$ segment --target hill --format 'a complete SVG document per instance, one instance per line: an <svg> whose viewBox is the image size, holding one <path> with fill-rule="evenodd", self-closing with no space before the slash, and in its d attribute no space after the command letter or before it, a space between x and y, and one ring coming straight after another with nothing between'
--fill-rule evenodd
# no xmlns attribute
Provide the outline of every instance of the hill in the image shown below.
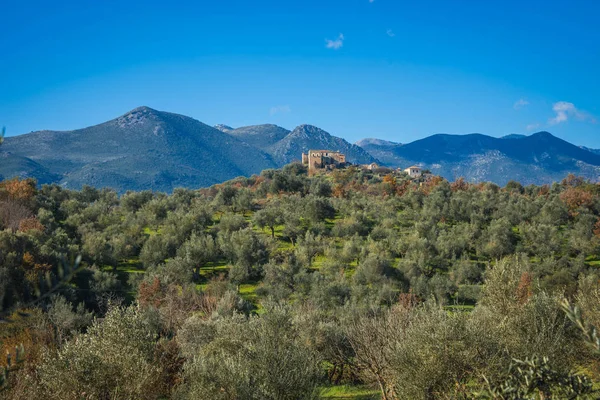
<svg viewBox="0 0 600 400"><path fill-rule="evenodd" d="M140 107L108 122L83 129L63 132L51 131L41 131L14 137L7 137L0 151L11 162L0 165L0 174L7 178L15 175L36 177L42 182L56 182L68 188L79 188L86 184L98 187L110 187L120 191L150 189L170 192L174 187L203 187L242 175L249 175L275 166L270 156L250 145L216 129L186 116Z"/></svg>
<svg viewBox="0 0 600 400"><path fill-rule="evenodd" d="M243 141L264 151L269 152L270 148L287 136L291 131L273 124L263 124L261 125L257 125L241 127L236 129L232 129L226 132L238 139Z"/></svg>
<svg viewBox="0 0 600 400"><path fill-rule="evenodd" d="M462 177L470 181L490 181L503 185L510 180L517 180L525 184L537 184L550 183L560 180L571 172L597 181L600 177L600 155L588 151L556 137L547 132L539 132L530 136L509 139L505 138L496 138L480 134L458 135L438 134L403 145L379 145L369 142L363 147L388 165L394 167L405 167L413 164L417 164L451 180Z"/></svg>
<svg viewBox="0 0 600 400"><path fill-rule="evenodd" d="M348 161L354 163L365 164L377 161L369 152L359 146L354 145L315 126L305 124L297 127L292 131L272 124L265 124L242 127L228 130L226 125L218 125L223 131L248 144L256 147L272 156L273 160L279 167L291 162L300 160L301 153L313 149L323 149L338 150L346 154Z"/></svg>
<svg viewBox="0 0 600 400"><path fill-rule="evenodd" d="M311 149L327 149L341 152L345 154L348 161L353 163L362 164L372 163L377 161L373 156L359 146L352 144L341 138L333 136L327 132L315 126L305 124L297 127L291 132L279 141L264 150L273 156L273 160L280 165L284 165L293 161L299 160L302 152L306 152Z"/></svg>

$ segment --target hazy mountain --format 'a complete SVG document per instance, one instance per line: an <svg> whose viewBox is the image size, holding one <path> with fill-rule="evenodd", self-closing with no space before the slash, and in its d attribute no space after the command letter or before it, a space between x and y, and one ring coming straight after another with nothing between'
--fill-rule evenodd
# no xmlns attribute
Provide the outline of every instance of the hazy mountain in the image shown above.
<svg viewBox="0 0 600 400"><path fill-rule="evenodd" d="M583 146L580 146L580 148L581 148L588 151L596 154L600 154L600 149L594 149Z"/></svg>
<svg viewBox="0 0 600 400"><path fill-rule="evenodd" d="M368 146L373 146L392 147L397 146L402 144L399 143L385 140L374 138L366 138L354 143L358 146L364 148Z"/></svg>
<svg viewBox="0 0 600 400"><path fill-rule="evenodd" d="M345 154L347 161L359 164L366 164L377 161L373 156L359 146L352 144L341 138L333 136L327 132L317 127L310 125L300 125L278 142L268 148L268 152L279 165L283 165L291 162L295 160L300 160L302 152L306 152L311 149L317 150L320 149L339 151Z"/></svg>
<svg viewBox="0 0 600 400"><path fill-rule="evenodd" d="M269 152L270 148L289 134L291 132L284 128L271 124L264 124L262 125L257 125L242 127L226 132L249 144L265 151Z"/></svg>
<svg viewBox="0 0 600 400"><path fill-rule="evenodd" d="M170 191L176 187L203 187L242 175L249 175L276 166L269 155L232 136L186 116L140 107L116 119L88 128L65 132L43 131L7 138L0 149L0 154L11 162L1 162L0 173L3 177L19 176L36 176L42 182L53 181L70 188L78 188L85 184L101 187L108 186L121 191L147 189Z"/></svg>
<svg viewBox="0 0 600 400"><path fill-rule="evenodd" d="M7 138L0 148L0 178L20 177L36 177L40 183L55 182L69 188L78 188L86 184L98 187L112 187L119 191L148 189L170 191L177 186L195 188L222 182L240 175L248 176L268 168L276 168L301 158L301 153L314 148L345 152L348 161L359 164L378 162L391 167L406 167L417 164L451 180L462 176L471 181L492 181L502 185L512 179L525 183L548 183L559 180L571 172L598 181L600 177L600 151L575 146L546 132L540 132L530 136L514 135L496 138L479 134L461 135L435 135L406 144L371 138L352 144L315 126L301 124L292 131L270 124L233 128L226 125L209 126L186 116L140 107L116 119L87 128L66 132L43 131Z"/></svg>
<svg viewBox="0 0 600 400"><path fill-rule="evenodd" d="M386 165L394 165L395 159L394 150L402 145L402 144L390 141L383 140L374 138L367 138L356 142L356 145L362 148L374 157L379 160Z"/></svg>
<svg viewBox="0 0 600 400"><path fill-rule="evenodd" d="M570 172L597 181L600 177L600 155L578 147L554 136L547 132L540 132L529 136L519 138L518 142L479 134L461 135L438 134L408 144L393 146L378 146L374 151L373 144L369 144L372 153L389 166L405 168L413 164L417 164L451 180L462 176L471 181L492 181L502 185L511 179L520 181L524 184L538 183L550 183L564 178Z"/></svg>
<svg viewBox="0 0 600 400"><path fill-rule="evenodd" d="M235 129L227 125L222 124L218 124L213 127L216 129L217 129L222 132L227 133L228 133L234 130Z"/></svg>
<svg viewBox="0 0 600 400"><path fill-rule="evenodd" d="M510 134L508 135L502 136L501 139L520 139L525 138L528 136L521 134Z"/></svg>
<svg viewBox="0 0 600 400"><path fill-rule="evenodd" d="M320 128L310 125L301 125L291 131L273 124L264 124L237 128L227 133L270 154L279 167L291 162L301 160L301 152L306 152L311 149L319 149L338 150L346 154L348 161L355 163L366 164L376 161L372 155L360 147L352 144L341 138L333 136Z"/></svg>

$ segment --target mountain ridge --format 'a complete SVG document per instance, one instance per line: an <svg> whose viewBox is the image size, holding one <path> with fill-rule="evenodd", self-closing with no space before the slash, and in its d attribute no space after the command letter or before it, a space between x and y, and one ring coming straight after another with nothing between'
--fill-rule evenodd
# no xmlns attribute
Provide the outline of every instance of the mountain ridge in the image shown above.
<svg viewBox="0 0 600 400"><path fill-rule="evenodd" d="M79 188L84 185L113 187L118 191L150 189L170 192L177 186L196 188L218 183L243 175L259 174L263 169L276 168L301 159L301 153L313 149L328 149L345 153L349 162L360 164L377 164L403 169L410 165L419 165L450 180L463 177L471 181L490 181L502 184L514 179L525 183L550 183L562 179L570 172L596 181L600 180L600 151L572 144L543 130L528 136L513 134L498 138L478 133L464 135L436 134L408 143L402 143L368 137L352 144L314 125L302 124L291 130L272 124L251 125L235 128L222 124L212 127L188 116L141 106L111 120L85 128L66 131L44 130L6 138L0 150L0 179L16 176L37 178L40 183L57 183L68 188Z"/></svg>
<svg viewBox="0 0 600 400"><path fill-rule="evenodd" d="M561 179L569 173L577 174L596 181L600 179L600 155L578 147L545 131L541 131L528 136L516 139L497 138L477 133L464 135L437 134L406 144L386 147L369 145L368 149L375 154L388 166L399 167L416 164L429 169L434 173L451 180L461 177L475 181L488 180L502 185L511 180L518 180L525 184L536 183L550 183Z"/></svg>
<svg viewBox="0 0 600 400"><path fill-rule="evenodd" d="M46 168L49 172L60 177L56 182L68 188L79 188L84 184L113 187L119 191L149 189L169 191L178 186L197 187L221 182L242 175L247 175L263 169L276 167L269 155L229 135L187 116L155 110L148 107L139 107L112 120L83 129L67 131L41 131L6 138L0 151L31 160ZM15 170L2 165L0 169L0 174L6 177L17 175ZM250 156L239 158L239 150Z"/></svg>

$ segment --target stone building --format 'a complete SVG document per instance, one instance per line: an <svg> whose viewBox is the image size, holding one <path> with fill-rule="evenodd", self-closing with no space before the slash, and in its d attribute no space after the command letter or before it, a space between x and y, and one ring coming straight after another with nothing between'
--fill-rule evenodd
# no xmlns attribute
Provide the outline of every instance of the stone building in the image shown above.
<svg viewBox="0 0 600 400"><path fill-rule="evenodd" d="M412 166L410 167L405 169L404 172L405 172L412 178L422 177L423 171L420 167L416 166Z"/></svg>
<svg viewBox="0 0 600 400"><path fill-rule="evenodd" d="M345 154L338 151L324 150L309 150L308 153L302 153L302 162L304 165L308 165L309 172L314 172L320 170L329 170L347 166Z"/></svg>

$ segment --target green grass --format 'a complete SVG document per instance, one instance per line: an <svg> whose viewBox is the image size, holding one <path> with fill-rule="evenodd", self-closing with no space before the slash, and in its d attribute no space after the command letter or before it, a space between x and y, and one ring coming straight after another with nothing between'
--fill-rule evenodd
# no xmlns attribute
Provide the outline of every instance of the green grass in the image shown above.
<svg viewBox="0 0 600 400"><path fill-rule="evenodd" d="M147 235L152 236L157 235L161 233L161 229L154 230L148 227L146 227L143 229L143 233Z"/></svg>
<svg viewBox="0 0 600 400"><path fill-rule="evenodd" d="M258 300L258 295L256 294L256 290L258 286L258 284L242 284L240 285L239 286L239 293L241 297L250 302L256 305L256 303Z"/></svg>
<svg viewBox="0 0 600 400"><path fill-rule="evenodd" d="M593 255L586 257L585 262L588 266L599 267L600 267L600 256L596 255Z"/></svg>
<svg viewBox="0 0 600 400"><path fill-rule="evenodd" d="M142 265L136 257L135 259L122 260L117 266L116 272L112 266L103 266L102 270L114 273L116 273L118 279L121 283L125 297L125 301L129 303L133 302L137 293L130 287L129 282L130 276L140 276L146 272L142 269Z"/></svg>
<svg viewBox="0 0 600 400"><path fill-rule="evenodd" d="M319 397L321 399L337 399L360 400L375 400L381 399L380 391L361 386L342 385L340 386L333 386L322 388Z"/></svg>
<svg viewBox="0 0 600 400"><path fill-rule="evenodd" d="M324 255L318 254L314 259L311 266L313 270L314 269L320 269L324 263L326 260L327 262L327 257Z"/></svg>
<svg viewBox="0 0 600 400"><path fill-rule="evenodd" d="M214 262L210 262L200 268L200 276L204 279L209 280L213 278L217 277L222 274L227 276L230 266L226 260L222 259Z"/></svg>

